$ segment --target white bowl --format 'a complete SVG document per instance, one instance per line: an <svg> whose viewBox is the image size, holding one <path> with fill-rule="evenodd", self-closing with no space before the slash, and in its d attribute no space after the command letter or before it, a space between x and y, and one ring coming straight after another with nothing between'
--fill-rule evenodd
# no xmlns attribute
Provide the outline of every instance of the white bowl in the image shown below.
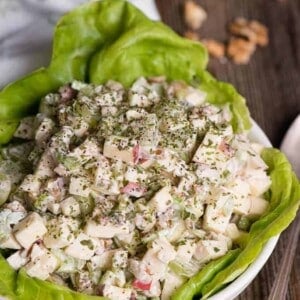
<svg viewBox="0 0 300 300"><path fill-rule="evenodd" d="M272 253L279 239L279 234L269 240L264 246L261 252L252 264L248 267L244 273L243 273L236 279L225 288L219 292L209 298L209 300L232 300L246 289L246 288L252 281L263 267ZM254 120L252 120L253 126L249 134L251 141L257 142L267 147L271 147L272 146L269 140L265 134L262 130L257 124Z"/></svg>

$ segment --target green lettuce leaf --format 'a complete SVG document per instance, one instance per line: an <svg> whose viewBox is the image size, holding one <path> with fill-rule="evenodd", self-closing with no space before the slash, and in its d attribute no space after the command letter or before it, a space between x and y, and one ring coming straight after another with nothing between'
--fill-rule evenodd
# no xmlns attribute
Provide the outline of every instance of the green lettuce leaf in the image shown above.
<svg viewBox="0 0 300 300"><path fill-rule="evenodd" d="M17 274L9 265L5 259L1 254L0 257L0 295L2 296L6 296L11 299L15 299L15 292L14 294L16 280Z"/></svg>
<svg viewBox="0 0 300 300"><path fill-rule="evenodd" d="M228 104L233 114L232 125L237 132L249 129L251 125L248 110L243 99L231 85L217 81L205 70L207 62L207 53L201 44L181 38L166 26L159 22L153 22L133 6L122 0L104 0L100 2L92 2L79 7L62 18L57 24L54 35L52 60L49 66L38 70L4 88L0 93L0 145L9 142L21 117L35 112L41 97L56 90L62 85L75 79L95 83L102 83L110 79L115 79L128 86L140 76L164 75L170 80L183 80L200 88L207 93L208 102L218 105ZM264 158L270 167L273 183L270 194L270 212L253 225L246 241L244 249L232 251L220 259L210 263L198 274L187 283L174 295L174 299L188 299L196 294L210 295L235 278L253 261L268 238L282 231L291 221L296 212L299 202L299 184L284 156L274 150L268 150L264 154ZM0 295L19 300L36 299L102 299L77 293L66 288L28 277L24 271L16 272L11 268L2 256L0 256Z"/></svg>

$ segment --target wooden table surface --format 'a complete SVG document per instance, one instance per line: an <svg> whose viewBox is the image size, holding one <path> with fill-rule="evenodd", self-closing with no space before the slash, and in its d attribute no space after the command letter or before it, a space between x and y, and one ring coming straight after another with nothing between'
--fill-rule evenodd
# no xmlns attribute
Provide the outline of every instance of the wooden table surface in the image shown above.
<svg viewBox="0 0 300 300"><path fill-rule="evenodd" d="M209 63L209 69L218 79L232 83L243 96L245 96L252 116L268 136L274 146L279 147L281 141L290 124L300 112L300 0L194 0L208 12L208 18L199 32L201 38L213 38L224 42L228 37L227 24L235 18L240 16L250 19L255 19L262 22L269 28L270 40L268 47L258 49L248 65L241 66L228 62L222 64L216 59L211 59ZM274 252L263 269L252 283L237 299L242 300L262 300L267 299L278 271L283 253L290 250L285 248L289 230L282 234ZM186 29L183 18L183 6L184 0L156 0L157 5L163 21L180 34L184 33ZM300 300L300 241L298 247L291 274L286 299L291 300Z"/></svg>

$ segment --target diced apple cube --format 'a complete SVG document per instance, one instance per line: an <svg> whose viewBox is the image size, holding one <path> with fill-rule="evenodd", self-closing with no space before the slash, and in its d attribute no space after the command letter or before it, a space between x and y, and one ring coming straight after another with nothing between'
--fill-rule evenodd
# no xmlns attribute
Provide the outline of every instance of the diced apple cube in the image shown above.
<svg viewBox="0 0 300 300"><path fill-rule="evenodd" d="M228 249L231 249L232 247L232 241L226 234L218 233L216 234L212 233L212 235L210 235L214 238L212 239L218 240L218 241L226 243Z"/></svg>
<svg viewBox="0 0 300 300"><path fill-rule="evenodd" d="M1 173L0 174L0 205L1 205L6 202L6 201L8 198L11 191L12 183L10 178L8 175Z"/></svg>
<svg viewBox="0 0 300 300"><path fill-rule="evenodd" d="M184 149L183 149L185 153L189 155L189 158L193 153L197 144L197 133L192 133L188 135L187 136L184 143Z"/></svg>
<svg viewBox="0 0 300 300"><path fill-rule="evenodd" d="M261 154L264 148L265 148L262 144L256 143L251 143L251 147L257 154Z"/></svg>
<svg viewBox="0 0 300 300"><path fill-rule="evenodd" d="M256 154L257 155L249 155L247 162L247 167L249 170L253 169L257 169L266 170L268 167L266 163L264 161L260 156Z"/></svg>
<svg viewBox="0 0 300 300"><path fill-rule="evenodd" d="M109 250L97 255L93 256L91 259L92 267L95 269L99 269L104 270L108 269L112 267L112 259L114 254L116 250Z"/></svg>
<svg viewBox="0 0 300 300"><path fill-rule="evenodd" d="M171 243L177 241L182 235L186 230L185 224L183 220L178 220L177 222L174 222L173 226L170 228L170 232L167 237L167 238Z"/></svg>
<svg viewBox="0 0 300 300"><path fill-rule="evenodd" d="M182 177L186 175L187 170L187 166L184 160L180 159L176 153L171 150L167 149L160 149L162 153L156 156L156 163L157 163L162 167L163 167L165 171L171 173L176 176Z"/></svg>
<svg viewBox="0 0 300 300"><path fill-rule="evenodd" d="M173 199L170 193L172 191L171 190L170 186L165 186L156 193L149 202L148 205L153 208L159 213L161 213L165 212L168 208L172 206L173 202Z"/></svg>
<svg viewBox="0 0 300 300"><path fill-rule="evenodd" d="M201 163L209 165L214 165L222 167L222 166L227 159L226 155L221 151L220 146L224 140L224 138L232 135L232 127L228 126L220 131L216 131L215 129L210 129L206 134L201 144L194 155L193 160L194 162Z"/></svg>
<svg viewBox="0 0 300 300"><path fill-rule="evenodd" d="M132 231L126 234L122 234L116 235L117 240L123 244L123 245L125 244L126 245L131 244L132 240L133 241L135 233L136 232Z"/></svg>
<svg viewBox="0 0 300 300"><path fill-rule="evenodd" d="M215 168L216 167L205 165L207 164L199 164L198 166L197 164L196 174L199 179L203 179L207 183L219 184L221 180L221 175L220 171ZM209 186L207 186L207 191L209 188Z"/></svg>
<svg viewBox="0 0 300 300"><path fill-rule="evenodd" d="M206 97L206 93L194 88L190 88L190 86L187 90L186 94L184 98L184 99L189 106L194 107L198 107L204 102Z"/></svg>
<svg viewBox="0 0 300 300"><path fill-rule="evenodd" d="M265 171L261 169L253 169L247 173L246 178L247 182L249 185L252 196L260 196L266 192L270 187L271 185L271 181L270 177L268 177Z"/></svg>
<svg viewBox="0 0 300 300"><path fill-rule="evenodd" d="M126 268L128 260L128 251L122 250L116 250L114 254L113 253L112 262L112 268L115 269Z"/></svg>
<svg viewBox="0 0 300 300"><path fill-rule="evenodd" d="M108 160L105 156L101 155L98 159L96 172L95 173L95 185L103 185L107 186L112 178L111 166Z"/></svg>
<svg viewBox="0 0 300 300"><path fill-rule="evenodd" d="M83 137L87 132L89 128L89 124L84 120L84 118L76 116L78 117L72 117L72 126L74 129L74 134L78 137Z"/></svg>
<svg viewBox="0 0 300 300"><path fill-rule="evenodd" d="M204 203L202 199L204 199L197 193L192 196L187 198L184 200L184 204L185 210L194 216L194 217L199 218L204 214Z"/></svg>
<svg viewBox="0 0 300 300"><path fill-rule="evenodd" d="M147 107L151 105L152 104L150 100L146 95L142 94L134 93L130 93L129 96L129 102L130 106Z"/></svg>
<svg viewBox="0 0 300 300"><path fill-rule="evenodd" d="M205 147L217 148L223 140L224 136L218 132L216 132L213 130L209 130L206 134L203 140L202 141L200 146Z"/></svg>
<svg viewBox="0 0 300 300"><path fill-rule="evenodd" d="M77 220L63 216L59 216L61 217L51 219L47 223L48 232L47 233L44 237L44 242L47 248L54 249L64 248L72 242L74 238L74 232L78 231L79 223Z"/></svg>
<svg viewBox="0 0 300 300"><path fill-rule="evenodd" d="M38 178L44 179L45 178L53 177L54 173L55 163L52 154L51 155L50 151L45 151L42 155L39 161L35 171L35 176Z"/></svg>
<svg viewBox="0 0 300 300"><path fill-rule="evenodd" d="M142 109L131 109L126 112L126 119L129 121L140 119L147 115L148 114L146 110Z"/></svg>
<svg viewBox="0 0 300 300"><path fill-rule="evenodd" d="M20 245L15 238L15 237L12 232L12 228L13 228L15 224L19 223L26 215L24 208L20 211L11 211L19 208L16 204L17 201L13 201L5 205L5 209L4 207L0 212L0 248L20 249L21 247Z"/></svg>
<svg viewBox="0 0 300 300"><path fill-rule="evenodd" d="M247 215L249 212L251 206L251 202L248 196L247 198L234 197L234 207L233 212L237 214L243 215Z"/></svg>
<svg viewBox="0 0 300 300"><path fill-rule="evenodd" d="M119 182L122 182L122 179L119 180L119 178L113 177L112 173L114 169L113 169L108 160L105 156L102 155L98 157L96 173L95 171L94 189L106 195L117 195L120 193L120 189ZM122 174L122 172L115 172L118 173Z"/></svg>
<svg viewBox="0 0 300 300"><path fill-rule="evenodd" d="M48 202L47 208L49 211L56 215L60 214L61 212L61 208L60 203L50 202L49 204Z"/></svg>
<svg viewBox="0 0 300 300"><path fill-rule="evenodd" d="M165 133L170 132L174 132L179 131L188 125L188 123L186 119L184 120L178 120L177 118L171 117L168 117L160 119L159 124L159 128L161 132Z"/></svg>
<svg viewBox="0 0 300 300"><path fill-rule="evenodd" d="M206 120L204 119L200 119L197 115L197 118L194 118L190 119L190 121L195 130L196 129L199 133L200 131L200 133L204 131L206 127Z"/></svg>
<svg viewBox="0 0 300 300"><path fill-rule="evenodd" d="M112 271L108 270L103 274L102 278L101 276L100 284L113 286L124 287L124 286L126 283L126 279L125 274L123 270L116 270Z"/></svg>
<svg viewBox="0 0 300 300"><path fill-rule="evenodd" d="M5 208L10 210L14 213L24 213L25 215L26 211L25 207L21 204L20 200L22 199L17 199L19 200L14 200L5 204ZM25 216L18 215L18 218L22 218Z"/></svg>
<svg viewBox="0 0 300 300"><path fill-rule="evenodd" d="M249 198L250 188L248 183L242 180L237 178L232 182L229 185L233 195L234 205L234 213L241 214L248 214L250 207L251 204Z"/></svg>
<svg viewBox="0 0 300 300"><path fill-rule="evenodd" d="M221 209L216 210L213 205L212 206L211 204L207 206L206 211L204 217L204 228L207 230L211 230L217 232L224 233L226 229L226 227L230 220L231 214L227 214L223 215L223 210Z"/></svg>
<svg viewBox="0 0 300 300"><path fill-rule="evenodd" d="M133 126L137 125L136 126L141 129L140 133L139 142L140 145L146 148L150 148L157 147L159 141L160 133L159 135L158 124L158 120L156 114L147 114L143 119L136 121L131 124Z"/></svg>
<svg viewBox="0 0 300 300"><path fill-rule="evenodd" d="M66 194L65 181L63 177L56 177L58 178L53 179L55 178L48 179L45 184L45 190L49 193L52 198L57 200L60 201L64 196Z"/></svg>
<svg viewBox="0 0 300 300"><path fill-rule="evenodd" d="M171 271L166 274L164 283L161 296L161 300L169 300L179 286L180 287L185 281L185 279L181 277L173 272L172 273Z"/></svg>
<svg viewBox="0 0 300 300"><path fill-rule="evenodd" d="M69 189L69 193L72 195L76 195L84 197L88 197L91 191L91 187L90 189L91 184L87 178L83 177L71 177L70 182Z"/></svg>
<svg viewBox="0 0 300 300"><path fill-rule="evenodd" d="M128 261L128 269L134 276L136 278L140 281L149 283L152 279L149 273L147 273L145 269L144 271L141 267L141 263L140 261L136 259L130 258Z"/></svg>
<svg viewBox="0 0 300 300"><path fill-rule="evenodd" d="M28 262L29 258L27 255L27 251L25 250L19 250L11 255L6 259L10 266L15 270L17 270L24 266L27 262Z"/></svg>
<svg viewBox="0 0 300 300"><path fill-rule="evenodd" d="M99 244L99 240L90 237L83 233L80 233L76 238L70 245L65 248L65 253L68 255L78 259L88 260L94 255L97 248Z"/></svg>
<svg viewBox="0 0 300 300"><path fill-rule="evenodd" d="M33 193L31 194L36 195L39 193L41 186L41 181L37 176L29 174L29 175L26 176L23 181L19 187L20 190L26 192Z"/></svg>
<svg viewBox="0 0 300 300"><path fill-rule="evenodd" d="M86 161L97 158L100 154L100 149L96 141L92 138L87 138L84 142L70 152L70 157L72 157L76 159L78 159L78 161Z"/></svg>
<svg viewBox="0 0 300 300"><path fill-rule="evenodd" d="M102 185L94 186L93 189L98 192L105 195L119 195L120 193L120 189L119 182L116 180L113 179L109 181L108 185Z"/></svg>
<svg viewBox="0 0 300 300"><path fill-rule="evenodd" d="M21 249L21 246L15 238L13 234L12 233L8 233L10 234L5 238L2 238L0 241L0 248L5 249L5 248L12 249Z"/></svg>
<svg viewBox="0 0 300 300"><path fill-rule="evenodd" d="M228 237L234 241L235 240L241 237L243 233L240 231L235 223L229 223L226 229L225 233Z"/></svg>
<svg viewBox="0 0 300 300"><path fill-rule="evenodd" d="M92 220L88 220L85 227L84 232L88 235L92 237L105 238L112 238L117 235L123 234L127 234L130 232L129 229L129 225L128 223L122 224L114 224L110 222L102 223L104 224L98 223L96 223L96 222Z"/></svg>
<svg viewBox="0 0 300 300"><path fill-rule="evenodd" d="M69 197L64 200L60 202L60 205L62 213L66 216L75 217L79 215L81 211L80 210L80 205L77 200L73 197Z"/></svg>
<svg viewBox="0 0 300 300"><path fill-rule="evenodd" d="M101 113L102 117L111 116L115 116L118 112L118 107L116 106L104 106L102 107L101 108Z"/></svg>
<svg viewBox="0 0 300 300"><path fill-rule="evenodd" d="M176 260L184 261L186 262L190 261L196 248L196 244L195 242L191 240L187 240L185 244L181 245L179 245L177 249Z"/></svg>
<svg viewBox="0 0 300 300"><path fill-rule="evenodd" d="M112 90L107 92L102 92L100 95L96 96L95 100L98 105L103 106L111 106L118 105L122 102L123 98L123 93L122 91Z"/></svg>
<svg viewBox="0 0 300 300"><path fill-rule="evenodd" d="M197 178L192 172L187 172L185 176L180 179L177 189L178 193L183 193L185 194L189 193L194 183L196 182Z"/></svg>
<svg viewBox="0 0 300 300"><path fill-rule="evenodd" d="M49 275L55 271L59 264L58 260L51 252L47 251L45 253L40 256L37 257L24 266L25 271L26 271L29 276L38 278L42 280L46 280L49 276Z"/></svg>
<svg viewBox="0 0 300 300"><path fill-rule="evenodd" d="M55 124L53 120L49 118L44 118L35 133L35 139L37 144L40 145L48 140L54 132L55 126Z"/></svg>
<svg viewBox="0 0 300 300"><path fill-rule="evenodd" d="M245 181L238 178L237 178L230 183L228 185L232 191L233 194L238 195L239 198L244 198L248 197L249 193L250 193L250 189L249 184Z"/></svg>
<svg viewBox="0 0 300 300"><path fill-rule="evenodd" d="M167 264L171 261L175 259L176 255L176 252L173 246L166 238L162 237L160 237L154 241L152 245L153 249L157 249L158 250L157 255L158 259Z"/></svg>
<svg viewBox="0 0 300 300"><path fill-rule="evenodd" d="M205 212L203 225L205 229L210 230L221 233L224 233L229 222L233 211L234 204L233 199L233 195L229 192L224 189L216 196L217 202L212 204L208 204Z"/></svg>
<svg viewBox="0 0 300 300"><path fill-rule="evenodd" d="M47 253L48 250L44 246L39 244L40 243L34 243L31 248L29 252L30 259L33 260Z"/></svg>
<svg viewBox="0 0 300 300"><path fill-rule="evenodd" d="M47 233L47 229L41 216L35 212L31 212L33 213L28 214L25 218L15 225L14 230L14 235L17 241L26 249L27 249L37 240L41 238Z"/></svg>
<svg viewBox="0 0 300 300"><path fill-rule="evenodd" d="M113 136L111 136L106 139L104 144L103 155L106 157L114 159L123 161L129 164L134 164L134 152L133 150L135 145L131 142L129 138L125 137Z"/></svg>
<svg viewBox="0 0 300 300"><path fill-rule="evenodd" d="M108 298L112 300L129 300L131 299L131 295L133 290L129 288L121 288L116 286L110 285L104 285L103 292L103 296Z"/></svg>
<svg viewBox="0 0 300 300"><path fill-rule="evenodd" d="M142 281L148 281L147 278L149 278L149 274L151 274L150 277L154 280L159 280L163 278L164 278L166 270L167 270L167 265L166 263L161 261L158 257L158 251L157 249L149 248L140 263L139 271L138 274L133 274L137 277L136 278Z"/></svg>
<svg viewBox="0 0 300 300"><path fill-rule="evenodd" d="M200 145L196 151L194 155L192 160L197 163L204 164L208 166L216 167L218 169L222 169L225 167L226 159L225 155L222 153L217 149L208 147L204 147Z"/></svg>
<svg viewBox="0 0 300 300"><path fill-rule="evenodd" d="M158 297L161 295L161 285L159 280L152 280L150 287L150 289L148 290L144 290L144 292L143 292L147 298L151 298Z"/></svg>
<svg viewBox="0 0 300 300"><path fill-rule="evenodd" d="M270 203L266 200L260 197L250 197L251 206L248 215L249 217L254 218L259 216L266 212L268 208L269 204Z"/></svg>
<svg viewBox="0 0 300 300"><path fill-rule="evenodd" d="M227 242L224 240L220 241L216 240L200 240L197 244L196 251L195 249L194 256L195 258L203 263L205 263L213 259L215 259L222 256L228 251Z"/></svg>
<svg viewBox="0 0 300 300"><path fill-rule="evenodd" d="M144 232L148 232L155 226L156 222L157 221L152 209L149 207L145 205L139 205L139 208L140 212L139 212L135 215L134 222L135 225L138 229L143 231Z"/></svg>
<svg viewBox="0 0 300 300"><path fill-rule="evenodd" d="M19 125L17 129L14 134L14 137L31 140L32 139L34 139L35 129L35 125L34 127L35 121L35 117L26 117L21 120Z"/></svg>
<svg viewBox="0 0 300 300"><path fill-rule="evenodd" d="M129 182L137 182L141 180L142 181L146 179L147 179L148 175L143 169L141 170L136 168L132 166L127 166L127 167L126 171L124 175L124 179Z"/></svg>

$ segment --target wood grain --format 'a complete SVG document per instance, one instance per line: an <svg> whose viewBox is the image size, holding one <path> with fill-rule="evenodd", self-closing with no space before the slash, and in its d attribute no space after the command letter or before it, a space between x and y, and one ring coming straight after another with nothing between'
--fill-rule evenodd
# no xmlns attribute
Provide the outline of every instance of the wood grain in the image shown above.
<svg viewBox="0 0 300 300"><path fill-rule="evenodd" d="M296 218L296 219L292 224L289 229L289 235L285 246L288 250L283 255L281 258L280 267L278 271L269 296L268 299L269 300L285 299L287 295L288 285L290 278L291 271L293 266L293 261L294 261L297 248L297 242L299 237L300 229L300 218Z"/></svg>
<svg viewBox="0 0 300 300"><path fill-rule="evenodd" d="M258 48L249 64L244 66L235 65L229 61L223 64L216 59L211 59L209 63L209 69L218 79L232 83L246 99L252 116L265 132L275 147L279 147L282 137L294 119L300 112L300 0L194 0L208 11L208 18L199 33L202 38L213 38L225 42L228 38L227 27L229 22L240 15L246 18L259 20L269 28L270 42L268 48ZM281 262L281 256L289 249L285 248L289 230L283 233L275 250L266 265L252 283L237 300L262 300L267 299ZM186 29L182 15L184 0L155 0L164 22L171 26L178 34L183 34ZM298 241L298 248L291 273L286 300L300 300L300 241Z"/></svg>

